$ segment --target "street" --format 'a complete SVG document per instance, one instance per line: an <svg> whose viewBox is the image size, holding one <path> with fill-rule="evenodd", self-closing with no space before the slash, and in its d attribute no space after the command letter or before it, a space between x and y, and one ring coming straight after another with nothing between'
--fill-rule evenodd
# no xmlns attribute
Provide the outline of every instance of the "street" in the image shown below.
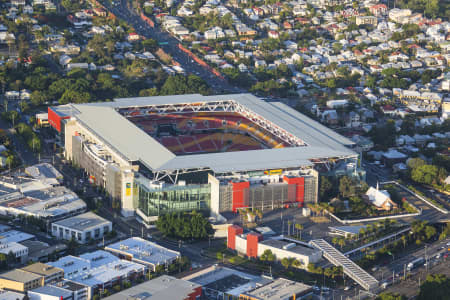
<svg viewBox="0 0 450 300"><path fill-rule="evenodd" d="M179 41L167 32L161 30L158 26L152 27L142 20L136 11L129 7L130 2L126 0L121 0L117 6L113 6L109 3L105 2L105 7L115 15L133 26L137 33L147 38L151 38L160 43L165 43L159 46L166 52L170 54L174 60L178 62L188 73L193 73L204 79L215 92L220 93L228 92L239 93L245 92L245 90L231 85L226 81L216 76L206 69L194 61L184 52L178 48Z"/></svg>

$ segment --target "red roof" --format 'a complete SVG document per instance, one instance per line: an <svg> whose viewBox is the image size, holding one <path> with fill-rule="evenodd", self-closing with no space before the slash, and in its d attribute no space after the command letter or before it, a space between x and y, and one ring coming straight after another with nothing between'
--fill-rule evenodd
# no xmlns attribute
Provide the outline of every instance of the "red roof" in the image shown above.
<svg viewBox="0 0 450 300"><path fill-rule="evenodd" d="M388 104L386 105L385 105L381 108L383 108L383 111L394 111L395 109L394 107Z"/></svg>
<svg viewBox="0 0 450 300"><path fill-rule="evenodd" d="M379 9L384 8L382 9L387 9L387 6L384 4L377 4L372 6L369 8L374 9Z"/></svg>

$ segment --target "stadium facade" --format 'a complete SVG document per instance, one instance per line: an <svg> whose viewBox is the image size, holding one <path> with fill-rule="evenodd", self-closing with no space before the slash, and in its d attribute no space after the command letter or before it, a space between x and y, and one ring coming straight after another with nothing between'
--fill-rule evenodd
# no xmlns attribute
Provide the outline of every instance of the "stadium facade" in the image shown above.
<svg viewBox="0 0 450 300"><path fill-rule="evenodd" d="M111 197L121 201L123 215L130 216L136 214L146 222L154 221L159 215L173 211L207 211L218 218L222 212L236 211L242 208L256 208L263 210L292 206L299 207L318 201L318 174L340 168L353 175L357 170L358 154L351 150L353 142L289 107L279 102L266 102L250 94L241 94L206 96L193 94L182 95L115 99L111 102L63 105L49 108L49 122L58 132L67 159L85 169L93 182L104 187Z"/></svg>

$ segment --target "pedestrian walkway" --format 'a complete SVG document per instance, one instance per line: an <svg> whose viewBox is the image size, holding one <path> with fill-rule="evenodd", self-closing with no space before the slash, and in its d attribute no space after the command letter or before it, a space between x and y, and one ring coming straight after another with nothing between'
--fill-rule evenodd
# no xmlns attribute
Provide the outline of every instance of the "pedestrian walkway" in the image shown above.
<svg viewBox="0 0 450 300"><path fill-rule="evenodd" d="M378 287L379 282L372 276L360 267L331 245L323 239L316 240L312 240L310 243L315 247L319 249L323 252L323 256L333 264L337 266L342 266L345 274L351 278L366 290L372 290Z"/></svg>

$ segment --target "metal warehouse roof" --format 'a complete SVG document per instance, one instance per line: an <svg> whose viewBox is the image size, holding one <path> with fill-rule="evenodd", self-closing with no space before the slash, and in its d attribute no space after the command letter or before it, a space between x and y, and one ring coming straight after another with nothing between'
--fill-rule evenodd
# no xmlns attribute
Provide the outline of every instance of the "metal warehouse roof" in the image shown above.
<svg viewBox="0 0 450 300"><path fill-rule="evenodd" d="M140 161L153 171L183 169L206 167L218 173L223 172L295 167L311 165L310 159L349 156L353 156L357 154L344 146L354 144L353 142L280 102L266 102L250 94L239 94L208 96L192 94L188 95L181 95L129 98L123 98L110 102L83 104L73 104L74 117L84 126L88 128L109 146L130 161ZM115 109L119 108L169 104L185 104L203 102L224 101L233 100L303 140L308 146L233 152L213 153L177 156L120 114Z"/></svg>

